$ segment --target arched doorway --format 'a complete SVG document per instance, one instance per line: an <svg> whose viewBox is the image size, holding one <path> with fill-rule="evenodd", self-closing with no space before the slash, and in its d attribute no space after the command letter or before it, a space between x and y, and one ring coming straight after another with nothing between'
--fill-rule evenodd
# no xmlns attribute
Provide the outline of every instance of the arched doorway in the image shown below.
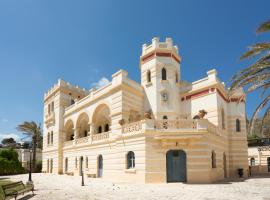
<svg viewBox="0 0 270 200"><path fill-rule="evenodd" d="M186 153L182 150L169 150L166 155L166 160L167 178L167 182L186 182Z"/></svg>
<svg viewBox="0 0 270 200"><path fill-rule="evenodd" d="M80 177L82 175L83 167L83 158L81 155L79 165L79 171Z"/></svg>
<svg viewBox="0 0 270 200"><path fill-rule="evenodd" d="M99 155L98 158L98 177L102 177L103 173L103 159L102 155Z"/></svg>
<svg viewBox="0 0 270 200"><path fill-rule="evenodd" d="M224 178L227 178L227 172L226 159L226 155L227 154L223 153L223 166L224 174Z"/></svg>

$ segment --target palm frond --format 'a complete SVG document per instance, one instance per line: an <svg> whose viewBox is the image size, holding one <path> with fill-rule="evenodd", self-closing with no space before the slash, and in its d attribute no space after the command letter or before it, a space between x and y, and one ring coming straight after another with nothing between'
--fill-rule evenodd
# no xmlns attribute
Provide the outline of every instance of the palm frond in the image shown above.
<svg viewBox="0 0 270 200"><path fill-rule="evenodd" d="M270 30L270 20L267 21L260 25L256 31L256 33L262 33Z"/></svg>
<svg viewBox="0 0 270 200"><path fill-rule="evenodd" d="M270 43L268 42L264 42L262 43L258 43L249 47L249 50L240 57L240 61L241 60L251 57L257 56L259 54L270 50Z"/></svg>
<svg viewBox="0 0 270 200"><path fill-rule="evenodd" d="M248 129L248 130L250 134L253 132L254 124L255 121L259 112L265 107L270 99L270 95L268 95L259 105L256 109L252 116L251 121L250 119L250 123Z"/></svg>
<svg viewBox="0 0 270 200"><path fill-rule="evenodd" d="M260 132L262 136L263 133L263 127L265 123L265 120L270 110L270 105L266 110L262 119L262 123L260 127Z"/></svg>

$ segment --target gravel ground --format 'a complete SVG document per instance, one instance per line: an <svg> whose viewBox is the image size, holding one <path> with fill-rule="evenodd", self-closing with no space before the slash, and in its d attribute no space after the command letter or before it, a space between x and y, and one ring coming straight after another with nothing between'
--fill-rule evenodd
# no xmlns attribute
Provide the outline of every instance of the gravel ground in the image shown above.
<svg viewBox="0 0 270 200"><path fill-rule="evenodd" d="M30 199L31 200L82 200L98 200L102 199L115 200L142 200L140 199L155 200L167 199L174 200L212 200L216 199L223 200L270 200L270 177L255 177L244 180L242 182L226 181L214 184L187 184L181 183L159 184L136 184L112 182L99 179L85 178L85 186L81 187L81 177L63 175L41 174L33 174L32 179L33 179L36 191L34 196L30 195L30 193L25 196L20 198L22 200ZM10 179L16 181L21 180L25 183L28 178L28 174L21 175L9 176Z"/></svg>

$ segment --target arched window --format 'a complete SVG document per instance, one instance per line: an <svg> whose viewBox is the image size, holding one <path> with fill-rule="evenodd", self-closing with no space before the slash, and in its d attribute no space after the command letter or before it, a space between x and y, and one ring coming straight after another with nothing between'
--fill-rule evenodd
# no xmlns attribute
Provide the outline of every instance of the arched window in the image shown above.
<svg viewBox="0 0 270 200"><path fill-rule="evenodd" d="M135 155L133 151L129 151L127 155L127 169L134 168L135 168Z"/></svg>
<svg viewBox="0 0 270 200"><path fill-rule="evenodd" d="M163 127L164 129L168 129L168 120L167 122L168 118L165 114L163 117Z"/></svg>
<svg viewBox="0 0 270 200"><path fill-rule="evenodd" d="M252 157L250 160L250 166L255 166L255 159Z"/></svg>
<svg viewBox="0 0 270 200"><path fill-rule="evenodd" d="M177 84L179 80L178 81L179 76L178 78L178 73L176 71L175 76L175 80Z"/></svg>
<svg viewBox="0 0 270 200"><path fill-rule="evenodd" d="M88 168L88 157L86 157L85 167Z"/></svg>
<svg viewBox="0 0 270 200"><path fill-rule="evenodd" d="M84 137L87 137L88 133L88 131L86 129L84 132Z"/></svg>
<svg viewBox="0 0 270 200"><path fill-rule="evenodd" d="M78 162L77 161L77 157L75 157L75 168L77 168Z"/></svg>
<svg viewBox="0 0 270 200"><path fill-rule="evenodd" d="M167 73L165 68L162 68L162 80L167 80Z"/></svg>
<svg viewBox="0 0 270 200"><path fill-rule="evenodd" d="M48 133L47 136L47 143L49 146L50 142L50 133Z"/></svg>
<svg viewBox="0 0 270 200"><path fill-rule="evenodd" d="M149 69L147 72L147 83L151 82L151 71Z"/></svg>
<svg viewBox="0 0 270 200"><path fill-rule="evenodd" d="M53 130L51 133L51 144L53 144Z"/></svg>
<svg viewBox="0 0 270 200"><path fill-rule="evenodd" d="M54 101L52 101L51 106L51 111L54 112Z"/></svg>
<svg viewBox="0 0 270 200"><path fill-rule="evenodd" d="M71 105L75 104L75 103L74 99L71 99Z"/></svg>
<svg viewBox="0 0 270 200"><path fill-rule="evenodd" d="M102 133L102 126L99 126L98 129L98 133Z"/></svg>
<svg viewBox="0 0 270 200"><path fill-rule="evenodd" d="M236 119L236 132L241 132L241 127L240 120L238 119Z"/></svg>
<svg viewBox="0 0 270 200"><path fill-rule="evenodd" d="M213 150L211 156L212 168L216 168L216 154Z"/></svg>
<svg viewBox="0 0 270 200"><path fill-rule="evenodd" d="M105 126L105 130L103 131L108 132L109 130L109 124L106 124Z"/></svg>
<svg viewBox="0 0 270 200"><path fill-rule="evenodd" d="M51 111L50 107L50 104L48 104L48 113L49 115Z"/></svg>
<svg viewBox="0 0 270 200"><path fill-rule="evenodd" d="M222 129L225 129L226 125L225 127L225 113L223 107L221 110L221 117L222 125Z"/></svg>

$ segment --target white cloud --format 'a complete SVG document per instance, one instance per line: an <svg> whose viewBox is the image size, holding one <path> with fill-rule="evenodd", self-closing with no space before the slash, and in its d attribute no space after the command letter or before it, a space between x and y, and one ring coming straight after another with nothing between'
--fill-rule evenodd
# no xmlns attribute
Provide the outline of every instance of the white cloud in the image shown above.
<svg viewBox="0 0 270 200"><path fill-rule="evenodd" d="M13 139L18 142L22 139L21 138L18 134L10 133L0 133L0 144L1 142L4 138L15 138Z"/></svg>
<svg viewBox="0 0 270 200"><path fill-rule="evenodd" d="M2 117L1 122L6 123L10 120L7 120L9 119L3 118Z"/></svg>
<svg viewBox="0 0 270 200"><path fill-rule="evenodd" d="M106 77L102 77L99 81L92 84L92 87L100 88L106 85L110 82Z"/></svg>

